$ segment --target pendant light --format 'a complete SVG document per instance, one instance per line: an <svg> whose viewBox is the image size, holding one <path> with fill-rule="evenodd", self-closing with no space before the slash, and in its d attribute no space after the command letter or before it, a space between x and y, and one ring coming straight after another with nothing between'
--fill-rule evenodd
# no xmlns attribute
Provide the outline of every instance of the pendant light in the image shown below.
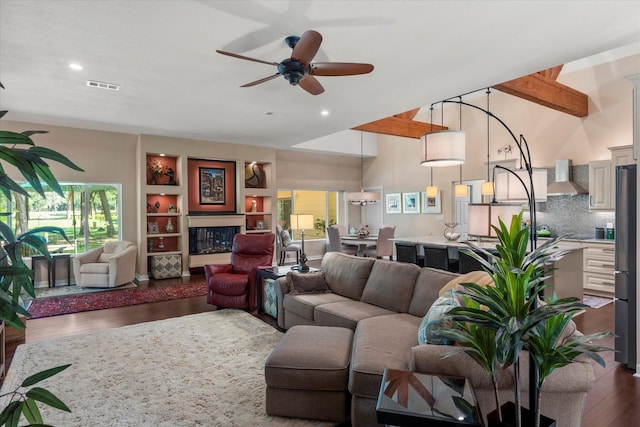
<svg viewBox="0 0 640 427"><path fill-rule="evenodd" d="M454 192L456 197L464 197L468 196L468 186L462 183L462 163L459 166L459 183L455 187ZM462 131L462 104L460 104L459 109L459 121L460 131ZM461 97L459 101L462 101Z"/></svg>
<svg viewBox="0 0 640 427"><path fill-rule="evenodd" d="M434 186L433 181L433 167L430 167L430 183L431 184L426 187L426 196L429 197L437 197L439 191L437 186ZM430 121L431 127L431 132L433 129L433 105L431 105L430 110L431 117Z"/></svg>
<svg viewBox="0 0 640 427"><path fill-rule="evenodd" d="M487 114L487 176L486 181L482 183L481 188L481 192L482 196L494 194L494 187L493 183L490 179L490 153L489 155L490 147L490 116L491 115ZM487 111L490 112L490 88L487 88Z"/></svg>
<svg viewBox="0 0 640 427"><path fill-rule="evenodd" d="M422 151L421 166L440 167L460 165L465 162L465 132L461 130L446 130L432 131L421 136ZM444 103L442 106L442 127L444 127L443 120L444 110Z"/></svg>
<svg viewBox="0 0 640 427"><path fill-rule="evenodd" d="M377 203L380 199L380 192L365 192L364 189L363 179L364 179L363 138L363 133L361 130L360 135L360 148L361 154L360 158L361 162L361 183L360 192L349 192L345 194L345 198L350 204L363 206Z"/></svg>

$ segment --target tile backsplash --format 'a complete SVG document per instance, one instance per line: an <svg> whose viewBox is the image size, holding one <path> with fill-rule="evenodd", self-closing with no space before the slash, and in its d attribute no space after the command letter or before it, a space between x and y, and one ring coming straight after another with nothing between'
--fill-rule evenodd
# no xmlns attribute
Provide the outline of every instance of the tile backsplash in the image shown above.
<svg viewBox="0 0 640 427"><path fill-rule="evenodd" d="M570 234L575 238L595 238L595 227L606 228L607 223L615 223L615 212L611 211L603 212L589 212L589 194L582 194L574 196L548 196L547 201L537 203L538 219L537 217L538 226L543 225L549 226L553 236ZM588 191L589 185L589 165L580 165L572 167L571 172L573 181ZM555 182L555 168L549 168L548 173L548 183Z"/></svg>

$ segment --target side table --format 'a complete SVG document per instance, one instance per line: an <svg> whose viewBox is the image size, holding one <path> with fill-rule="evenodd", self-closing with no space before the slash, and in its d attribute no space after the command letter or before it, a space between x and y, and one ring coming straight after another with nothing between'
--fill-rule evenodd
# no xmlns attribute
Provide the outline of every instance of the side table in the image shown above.
<svg viewBox="0 0 640 427"><path fill-rule="evenodd" d="M427 425L437 427L463 426L472 427L483 426L481 413L470 382L465 378L439 376L386 368L384 372L376 408L378 422L389 425L404 426L422 426Z"/></svg>
<svg viewBox="0 0 640 427"><path fill-rule="evenodd" d="M58 261L66 262L67 270L67 285L70 286L71 282L71 258L70 254L52 254L51 261L42 255L35 255L31 256L32 262L31 269L35 271L37 263L44 261L46 264L48 287L55 287L56 279L56 265ZM35 280L35 274L32 280L33 284Z"/></svg>
<svg viewBox="0 0 640 427"><path fill-rule="evenodd" d="M256 290L257 298L257 312L261 313L265 311L263 305L265 288L264 285L266 279L276 280L281 277L286 276L289 271L292 271L293 264L292 266L282 266L260 267L257 270ZM310 268L309 272L321 271L320 269L314 268Z"/></svg>

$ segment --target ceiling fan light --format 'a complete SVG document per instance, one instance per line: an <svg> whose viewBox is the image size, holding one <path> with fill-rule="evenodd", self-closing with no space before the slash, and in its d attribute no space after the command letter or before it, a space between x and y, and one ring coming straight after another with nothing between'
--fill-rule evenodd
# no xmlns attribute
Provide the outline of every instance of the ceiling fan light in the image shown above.
<svg viewBox="0 0 640 427"><path fill-rule="evenodd" d="M460 165L465 162L465 132L460 130L447 130L443 131L429 132L421 136L422 151L421 166L441 167Z"/></svg>

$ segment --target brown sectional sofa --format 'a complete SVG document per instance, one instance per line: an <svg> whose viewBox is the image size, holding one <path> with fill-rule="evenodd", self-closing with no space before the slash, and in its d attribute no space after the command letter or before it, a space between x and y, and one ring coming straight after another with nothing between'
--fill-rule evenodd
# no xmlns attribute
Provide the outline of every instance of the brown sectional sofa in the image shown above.
<svg viewBox="0 0 640 427"><path fill-rule="evenodd" d="M377 425L375 408L384 368L407 369L421 372L470 377L484 416L494 408L493 389L487 375L464 353L444 360L441 355L453 348L446 346L418 345L418 330L422 319L438 296L440 289L460 275L440 270L420 267L413 264L351 256L336 251L324 255L321 266L330 293L290 295L286 278L277 279L278 325L287 330L296 325L308 325L344 327L355 331L352 346L348 388L351 395L351 420L353 427ZM587 360L557 370L545 383L542 404L542 413L558 420L558 426L579 427L582 408L586 395L594 380L593 368ZM505 388L513 384L513 374L505 371L499 380ZM502 391L503 402L513 400L510 389Z"/></svg>

